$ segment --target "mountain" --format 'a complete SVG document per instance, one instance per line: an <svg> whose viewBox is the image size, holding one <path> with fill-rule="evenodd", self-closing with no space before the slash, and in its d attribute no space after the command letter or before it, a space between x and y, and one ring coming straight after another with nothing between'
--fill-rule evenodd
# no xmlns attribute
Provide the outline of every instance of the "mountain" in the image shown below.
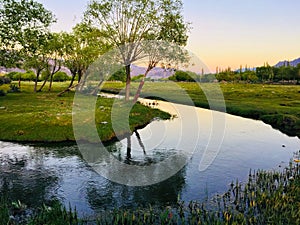
<svg viewBox="0 0 300 225"><path fill-rule="evenodd" d="M289 65L288 64L293 67L296 67L300 62L300 58L299 58L297 59L296 59L292 61L288 61L286 60L278 62L274 67L280 67L285 65Z"/></svg>
<svg viewBox="0 0 300 225"><path fill-rule="evenodd" d="M152 79L156 79L167 78L173 75L175 71L173 70L175 69L170 69L166 70L162 68L156 67L155 67L148 73L147 77ZM137 76L143 74L145 74L147 68L139 66L133 65L131 65L131 75L132 77Z"/></svg>

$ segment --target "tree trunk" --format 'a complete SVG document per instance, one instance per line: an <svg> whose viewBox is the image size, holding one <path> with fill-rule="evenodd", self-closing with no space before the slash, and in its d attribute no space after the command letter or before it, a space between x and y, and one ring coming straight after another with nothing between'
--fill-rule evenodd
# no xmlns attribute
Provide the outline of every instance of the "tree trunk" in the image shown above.
<svg viewBox="0 0 300 225"><path fill-rule="evenodd" d="M100 86L101 86L104 81L102 79L98 84L96 88L91 92L91 95L96 95L98 91Z"/></svg>
<svg viewBox="0 0 300 225"><path fill-rule="evenodd" d="M74 85L70 87L69 87L56 95L59 97L60 97L65 93L71 91L72 88L76 88L78 84L76 84Z"/></svg>
<svg viewBox="0 0 300 225"><path fill-rule="evenodd" d="M135 95L133 100L133 104L135 104L137 101L140 95L140 94L145 82L144 79L146 77L143 77L141 82L140 83L137 91Z"/></svg>
<svg viewBox="0 0 300 225"><path fill-rule="evenodd" d="M126 81L125 96L125 101L129 101L130 95L130 86L131 80L130 67L131 65L130 64L125 66L126 72Z"/></svg>
<svg viewBox="0 0 300 225"><path fill-rule="evenodd" d="M37 90L37 85L39 76L42 70L38 69L37 68L37 72L34 86L34 91L36 94Z"/></svg>
<svg viewBox="0 0 300 225"><path fill-rule="evenodd" d="M51 74L50 77L49 89L47 90L50 92L52 88L53 79L53 75L55 74Z"/></svg>
<svg viewBox="0 0 300 225"><path fill-rule="evenodd" d="M58 94L57 96L61 96L65 93L70 91L70 90L78 85L79 84L77 84L73 86L73 83L75 79L76 75L76 71L71 71L72 75L72 78L69 86L67 87L69 88L67 88Z"/></svg>
<svg viewBox="0 0 300 225"><path fill-rule="evenodd" d="M39 89L38 91L37 89L37 92L41 92L49 78L49 74L48 74L44 81L42 85Z"/></svg>
<svg viewBox="0 0 300 225"><path fill-rule="evenodd" d="M68 88L72 87L73 85L74 79L75 81L76 73L78 72L72 71L71 70L72 76L72 78Z"/></svg>
<svg viewBox="0 0 300 225"><path fill-rule="evenodd" d="M57 64L57 60L56 58L55 63L53 67L52 71L50 75L50 82L48 91L50 92L52 88L53 80L53 78L54 74L58 72L59 70L60 72L61 67L61 63L60 61L58 67L56 70Z"/></svg>
<svg viewBox="0 0 300 225"><path fill-rule="evenodd" d="M149 72L150 72L153 67L148 67L148 68L145 73L145 74L140 83L136 93L133 100L133 104L135 104L137 101L140 95L140 94L145 82L145 78L146 78Z"/></svg>

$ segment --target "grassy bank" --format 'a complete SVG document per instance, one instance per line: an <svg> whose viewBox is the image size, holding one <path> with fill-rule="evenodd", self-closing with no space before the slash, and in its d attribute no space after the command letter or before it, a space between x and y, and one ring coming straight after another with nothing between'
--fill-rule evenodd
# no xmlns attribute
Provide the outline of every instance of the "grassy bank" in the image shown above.
<svg viewBox="0 0 300 225"><path fill-rule="evenodd" d="M44 205L37 209L33 209L30 217L23 217L26 207L19 202L10 203L7 199L0 200L0 224L16 224L21 221L25 224L44 224L46 225L59 224L120 224L124 225L135 224L195 224L214 224L219 225L224 224L251 224L255 225L268 224L283 224L287 225L300 224L300 209L299 205L300 199L300 168L299 163L291 161L289 166L281 171L250 171L248 181L243 184L237 181L232 183L227 192L216 196L210 201L206 201L201 203L192 201L186 204L179 199L176 205L160 209L152 207L129 210L124 209L106 210L92 218L78 218L76 210L63 208L57 201L50 205ZM296 159L299 160L299 152Z"/></svg>
<svg viewBox="0 0 300 225"><path fill-rule="evenodd" d="M33 83L23 82L21 88L21 92L17 93L9 93L5 96L0 96L0 119L1 123L0 130L0 140L8 141L29 142L52 142L75 141L72 124L72 112L74 92L67 93L61 97L57 97L57 94L66 87L67 83L55 83L53 92L47 92L33 93ZM113 103L113 99L98 98L97 105L95 112L97 128L99 136L102 141L110 141L115 135L111 123L111 107ZM136 104L130 111L129 121L131 130L147 124L154 118L158 117L164 119L169 118L169 114L153 109L146 107L140 104ZM124 103L120 110L125 110ZM5 89L5 86L0 87Z"/></svg>
<svg viewBox="0 0 300 225"><path fill-rule="evenodd" d="M300 137L300 86L292 85L274 85L252 84L219 84L223 93L226 105L226 111L231 114L254 119L261 120L289 135ZM196 106L205 108L209 108L208 102L203 90L205 90L209 93L213 93L217 84L201 84L201 89L197 83L177 83L178 86L167 83L151 83L149 82L145 84L142 92L142 96L155 96L159 93L162 95L168 96L169 100L179 103L186 104L186 98L182 92L178 91L178 87L179 87L186 91L193 101ZM105 91L117 93L124 88L124 84L120 83L107 82L104 87ZM134 93L139 83L132 83L132 93Z"/></svg>

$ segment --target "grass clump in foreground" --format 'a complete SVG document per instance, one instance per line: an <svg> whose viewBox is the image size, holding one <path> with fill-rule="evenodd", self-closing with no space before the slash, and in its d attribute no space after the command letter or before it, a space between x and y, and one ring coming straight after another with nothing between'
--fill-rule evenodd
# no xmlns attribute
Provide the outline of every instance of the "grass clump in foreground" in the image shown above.
<svg viewBox="0 0 300 225"><path fill-rule="evenodd" d="M182 104L188 104L183 91L177 91L180 89L185 91L193 101L195 106L205 108L210 108L208 101L205 94L209 93L209 96L214 96L215 90L219 84L225 99L227 113L244 117L260 120L289 135L300 137L300 85L280 85L258 84L251 84L227 83L223 84L201 83L201 87L198 83L177 82L179 83L161 82L147 82L144 86L141 96L168 96L168 100L174 102ZM120 92L126 84L113 82L105 82L104 91L115 93ZM218 108L218 102L222 103L222 99L219 99L217 95L215 99L209 99L215 102L214 108ZM133 94L136 90L139 84L133 82L131 86Z"/></svg>
<svg viewBox="0 0 300 225"><path fill-rule="evenodd" d="M43 206L38 210L23 224L42 224L46 225L55 224L114 224L118 225L141 224L216 224L255 224L259 225L264 224L296 224L300 224L300 180L299 151L295 162L291 161L289 166L280 172L276 171L250 171L248 181L244 184L237 182L231 184L229 190L223 194L215 196L212 201L200 203L191 201L188 205L179 200L176 206L159 209L153 207L131 210L116 209L112 211L104 211L96 216L95 219L86 219L78 218L76 210L71 209L67 210L56 202L52 207ZM1 220L2 224L14 224L10 215L11 210L8 203L1 200L0 209Z"/></svg>
<svg viewBox="0 0 300 225"><path fill-rule="evenodd" d="M64 89L67 83L55 83L53 92L45 92L33 93L33 83L27 82L22 82L21 92L17 93L9 93L5 96L0 96L0 119L1 123L0 130L0 140L7 141L42 142L52 142L75 141L72 124L72 112L74 92L67 93L61 97L57 97L57 94ZM111 108L115 99L98 98L97 104L97 110L95 110L95 116L97 128L99 136L102 141L110 141L115 135L111 122ZM146 125L155 118L167 119L171 116L164 112L146 107L140 104L136 104L131 110L129 116L129 124L131 131L138 127ZM124 102L122 107L116 108L116 110L125 110L127 106ZM85 122L90 122L88 117Z"/></svg>

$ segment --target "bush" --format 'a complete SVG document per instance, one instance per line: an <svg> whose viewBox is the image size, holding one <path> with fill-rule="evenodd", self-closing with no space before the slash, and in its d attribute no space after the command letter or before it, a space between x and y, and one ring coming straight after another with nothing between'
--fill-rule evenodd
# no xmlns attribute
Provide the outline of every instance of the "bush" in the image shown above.
<svg viewBox="0 0 300 225"><path fill-rule="evenodd" d="M140 75L133 77L132 77L131 81L134 82L140 82L144 76L142 73L141 75Z"/></svg>
<svg viewBox="0 0 300 225"><path fill-rule="evenodd" d="M40 75L41 80L46 80L48 78L49 79L50 72L48 70L44 70L43 72L42 70L41 77Z"/></svg>
<svg viewBox="0 0 300 225"><path fill-rule="evenodd" d="M33 70L29 70L24 73L18 72L11 72L6 75L6 77L7 77L14 81L20 81L18 80L25 81L34 81L36 79L36 75Z"/></svg>
<svg viewBox="0 0 300 225"><path fill-rule="evenodd" d="M5 91L0 89L0 96L5 96L6 95Z"/></svg>
<svg viewBox="0 0 300 225"><path fill-rule="evenodd" d="M10 84L11 83L11 79L8 77L4 76L0 76L0 85L6 84Z"/></svg>
<svg viewBox="0 0 300 225"><path fill-rule="evenodd" d="M11 84L10 86L10 90L7 92L12 93L16 93L20 92L20 90L18 86L14 84Z"/></svg>
<svg viewBox="0 0 300 225"><path fill-rule="evenodd" d="M68 80L71 78L64 72L60 71L56 73L53 75L53 81L59 82L63 82Z"/></svg>
<svg viewBox="0 0 300 225"><path fill-rule="evenodd" d="M9 72L11 73L6 73L8 74L4 75L12 80L14 80L14 76L19 73L17 72Z"/></svg>
<svg viewBox="0 0 300 225"><path fill-rule="evenodd" d="M109 79L109 81L119 81L126 82L126 74L125 69L123 69L116 71Z"/></svg>
<svg viewBox="0 0 300 225"><path fill-rule="evenodd" d="M30 70L26 72L21 75L21 80L24 81L34 81L36 78L36 74L32 71Z"/></svg>
<svg viewBox="0 0 300 225"><path fill-rule="evenodd" d="M179 70L177 71L176 71L174 75L169 77L169 80L181 82L195 82L199 77L195 73L187 71L188 72Z"/></svg>

